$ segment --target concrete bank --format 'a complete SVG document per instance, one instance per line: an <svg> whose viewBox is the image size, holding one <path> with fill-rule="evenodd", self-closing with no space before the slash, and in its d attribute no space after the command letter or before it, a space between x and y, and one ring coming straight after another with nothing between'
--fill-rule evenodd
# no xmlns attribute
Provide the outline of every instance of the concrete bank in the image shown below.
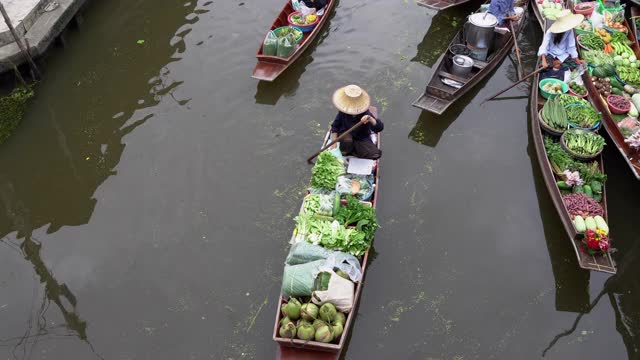
<svg viewBox="0 0 640 360"><path fill-rule="evenodd" d="M51 45L62 33L73 19L87 0L0 0L5 7L17 32L28 45L29 51L32 57L36 58L43 55ZM12 70L13 63L17 66L23 64L26 60L5 24L0 19L0 74Z"/></svg>

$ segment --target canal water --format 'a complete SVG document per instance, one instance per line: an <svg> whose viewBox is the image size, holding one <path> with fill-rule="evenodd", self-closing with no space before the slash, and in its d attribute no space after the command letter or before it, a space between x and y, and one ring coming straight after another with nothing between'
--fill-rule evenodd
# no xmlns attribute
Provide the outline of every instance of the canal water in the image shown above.
<svg viewBox="0 0 640 360"><path fill-rule="evenodd" d="M519 85L500 100L482 104L482 100L516 80L514 63L507 58L496 72L442 116L434 116L409 106L422 91L434 65L471 5L438 13L416 6L412 0L377 1L341 0L321 36L292 68L271 85L251 79L256 49L284 0L167 1L112 0L90 2L81 29L68 32L66 49L54 49L45 60L45 73L23 123L0 149L0 320L0 359L272 359L276 350L271 335L287 243L310 171L304 159L319 147L324 131L335 114L329 98L336 87L357 82L370 93L385 123L379 209L380 228L375 241L375 252L345 359L467 360L472 359L638 359L640 320L640 251L634 221L640 211L640 188L614 148L606 150L610 220L620 274L615 276L579 271L575 256L543 184L528 130L528 86ZM530 24L520 39L526 69L532 69L541 35L537 24Z"/></svg>

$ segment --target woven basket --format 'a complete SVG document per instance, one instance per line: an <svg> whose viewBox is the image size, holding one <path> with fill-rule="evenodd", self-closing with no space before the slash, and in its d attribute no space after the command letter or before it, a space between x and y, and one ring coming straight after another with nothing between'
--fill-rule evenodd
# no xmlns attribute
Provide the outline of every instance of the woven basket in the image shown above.
<svg viewBox="0 0 640 360"><path fill-rule="evenodd" d="M563 149L569 153L570 155L579 160L586 161L590 161L598 157L602 152L604 148L604 147L598 152L595 154L587 156L580 154L577 153L568 148L565 143L564 138L566 133L567 132L563 133L560 139L560 143ZM592 131L583 130L577 130L579 131L590 132Z"/></svg>
<svg viewBox="0 0 640 360"><path fill-rule="evenodd" d="M560 131L553 128L546 124L542 116L542 109L540 109L538 113L538 118L540 125L544 131L553 136L560 137L564 132L565 131Z"/></svg>

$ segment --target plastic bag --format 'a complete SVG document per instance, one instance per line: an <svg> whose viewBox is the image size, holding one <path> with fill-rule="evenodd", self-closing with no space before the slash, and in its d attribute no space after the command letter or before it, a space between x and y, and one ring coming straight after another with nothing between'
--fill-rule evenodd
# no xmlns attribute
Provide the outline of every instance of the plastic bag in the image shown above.
<svg viewBox="0 0 640 360"><path fill-rule="evenodd" d="M278 41L277 37L273 31L269 31L263 43L263 47L262 51L263 55L267 55L274 56L277 54Z"/></svg>
<svg viewBox="0 0 640 360"><path fill-rule="evenodd" d="M280 57L286 58L292 55L295 50L296 46L295 38L291 34L278 39L277 51L277 56Z"/></svg>
<svg viewBox="0 0 640 360"><path fill-rule="evenodd" d="M343 194L351 194L361 200L365 201L369 200L372 195L374 190L373 177L372 175L365 176L361 175L346 174L348 175L343 175L338 178L336 186L336 192ZM359 189L355 195L353 194L353 190L358 188L359 185Z"/></svg>
<svg viewBox="0 0 640 360"><path fill-rule="evenodd" d="M328 216L330 217L333 216L333 211L334 205L336 201L336 196L335 191L328 194L311 194L306 196L303 205L304 211L313 214Z"/></svg>
<svg viewBox="0 0 640 360"><path fill-rule="evenodd" d="M297 265L285 265L284 270L282 286L282 294L289 296L311 296L314 288L315 274L317 274L319 267L324 264L325 260L319 260L311 262Z"/></svg>
<svg viewBox="0 0 640 360"><path fill-rule="evenodd" d="M300 11L302 16L302 19L306 21L307 16L312 15L316 15L316 9L307 7L304 3L301 3L301 7Z"/></svg>
<svg viewBox="0 0 640 360"><path fill-rule="evenodd" d="M325 151L327 151L335 157L342 163L344 163L344 158L340 149L340 145L339 143L335 143L336 147L335 148L331 148L327 150Z"/></svg>
<svg viewBox="0 0 640 360"><path fill-rule="evenodd" d="M301 7L300 1L298 0L291 0L293 9L296 11L300 11Z"/></svg>
<svg viewBox="0 0 640 360"><path fill-rule="evenodd" d="M338 251L334 251L327 257L325 262L318 270L322 272L334 272L336 268L347 274L353 282L359 282L362 278L362 271L360 263L356 257L350 254Z"/></svg>
<svg viewBox="0 0 640 360"><path fill-rule="evenodd" d="M303 264L319 260L324 260L328 258L332 251L326 249L321 246L312 244L305 242L300 242L293 245L290 250L285 262L288 265L294 265Z"/></svg>
<svg viewBox="0 0 640 360"><path fill-rule="evenodd" d="M317 305L321 305L327 302L333 304L336 308L338 310L345 313L349 313L353 307L354 297L354 291L355 287L354 283L339 276L332 271L328 286L328 290L313 291L312 296L312 302Z"/></svg>

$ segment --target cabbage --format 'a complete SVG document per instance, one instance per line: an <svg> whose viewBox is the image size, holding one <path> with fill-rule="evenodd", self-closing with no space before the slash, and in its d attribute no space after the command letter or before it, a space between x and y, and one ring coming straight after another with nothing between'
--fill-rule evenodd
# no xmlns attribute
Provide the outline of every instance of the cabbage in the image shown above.
<svg viewBox="0 0 640 360"><path fill-rule="evenodd" d="M630 62L629 59L624 59L623 61L623 65L626 66L630 66Z"/></svg>
<svg viewBox="0 0 640 360"><path fill-rule="evenodd" d="M628 59L629 59L630 62L634 62L638 59L633 55L630 55Z"/></svg>
<svg viewBox="0 0 640 360"><path fill-rule="evenodd" d="M623 60L623 57L619 55L617 55L614 57L614 61L619 61Z"/></svg>
<svg viewBox="0 0 640 360"><path fill-rule="evenodd" d="M555 6L556 9L560 10L562 9L562 5L560 3L556 3Z"/></svg>
<svg viewBox="0 0 640 360"><path fill-rule="evenodd" d="M625 52L620 55L624 58L628 58L630 55L627 53Z"/></svg>

